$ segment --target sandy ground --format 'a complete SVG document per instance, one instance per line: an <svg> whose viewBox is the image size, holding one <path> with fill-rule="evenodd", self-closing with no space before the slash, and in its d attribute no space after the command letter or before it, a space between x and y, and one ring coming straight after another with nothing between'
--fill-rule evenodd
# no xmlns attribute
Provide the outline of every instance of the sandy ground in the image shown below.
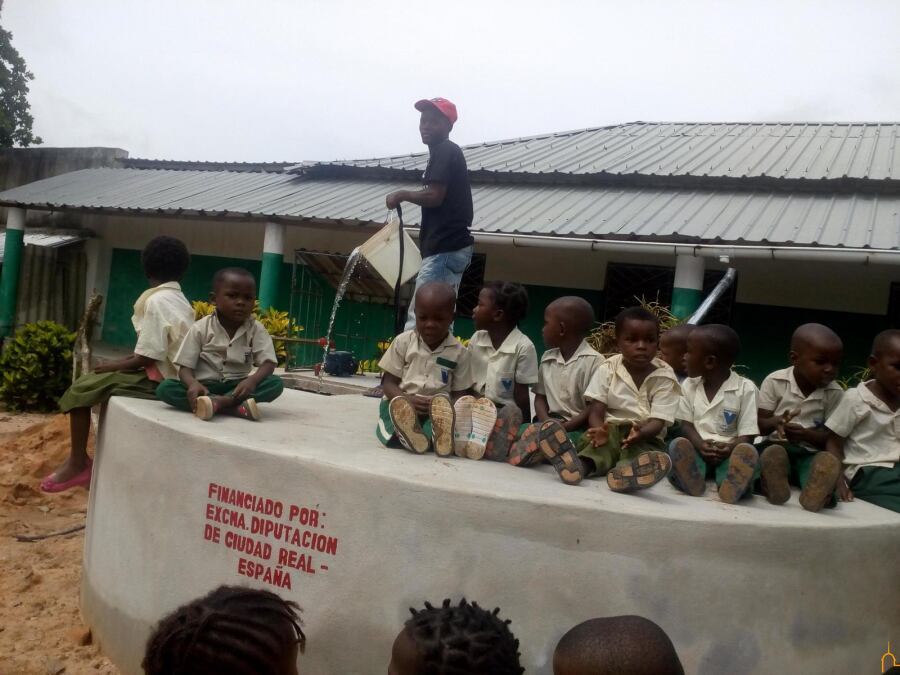
<svg viewBox="0 0 900 675"><path fill-rule="evenodd" d="M84 531L31 543L18 542L14 536L49 533L84 524L89 492L80 488L56 495L46 495L39 490L39 480L60 462L68 452L68 423L66 417L7 413L0 410L0 571L0 675L115 675L119 672L91 641L89 632L82 623L78 607Z"/></svg>

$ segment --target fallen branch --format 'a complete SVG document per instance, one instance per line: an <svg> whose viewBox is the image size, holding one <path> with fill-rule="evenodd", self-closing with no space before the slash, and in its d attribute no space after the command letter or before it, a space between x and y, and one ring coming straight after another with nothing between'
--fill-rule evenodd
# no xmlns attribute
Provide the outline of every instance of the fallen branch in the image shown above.
<svg viewBox="0 0 900 675"><path fill-rule="evenodd" d="M20 542L34 542L58 536L61 536L84 530L86 526L85 524L81 524L63 530L37 535L15 535L16 540Z"/></svg>

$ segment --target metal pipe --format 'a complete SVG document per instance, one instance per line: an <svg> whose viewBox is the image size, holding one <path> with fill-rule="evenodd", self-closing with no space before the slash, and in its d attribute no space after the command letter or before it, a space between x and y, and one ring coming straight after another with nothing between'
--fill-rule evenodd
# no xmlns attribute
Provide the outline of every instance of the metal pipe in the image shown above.
<svg viewBox="0 0 900 675"><path fill-rule="evenodd" d="M715 303L728 288L733 284L736 277L736 270L729 267L723 277L706 298L702 301L700 305L687 321L688 324L695 325L701 321Z"/></svg>

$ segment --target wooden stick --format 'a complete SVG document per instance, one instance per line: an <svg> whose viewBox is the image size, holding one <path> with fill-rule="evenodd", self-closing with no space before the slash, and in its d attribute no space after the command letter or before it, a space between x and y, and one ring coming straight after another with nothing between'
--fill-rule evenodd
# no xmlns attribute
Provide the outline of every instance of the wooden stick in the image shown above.
<svg viewBox="0 0 900 675"><path fill-rule="evenodd" d="M37 535L15 535L16 540L20 542L34 542L58 536L61 536L84 530L86 526L84 523L63 530Z"/></svg>

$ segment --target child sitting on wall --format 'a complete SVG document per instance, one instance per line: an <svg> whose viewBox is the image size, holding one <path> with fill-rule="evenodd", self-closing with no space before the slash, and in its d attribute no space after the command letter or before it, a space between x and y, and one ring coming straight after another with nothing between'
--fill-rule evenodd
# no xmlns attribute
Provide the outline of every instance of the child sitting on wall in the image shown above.
<svg viewBox="0 0 900 675"><path fill-rule="evenodd" d="M553 656L553 675L684 675L684 669L670 639L660 626L646 618L632 615L590 619L577 625L564 634L556 646Z"/></svg>
<svg viewBox="0 0 900 675"><path fill-rule="evenodd" d="M743 497L751 494L750 486L759 475L758 454L751 442L759 432L757 421L757 388L752 382L731 370L740 349L740 341L736 332L726 325L709 324L695 328L688 337L688 348L685 359L688 377L681 386L683 391L677 415L685 437L673 440L668 449L673 463L672 482L678 489L692 496L701 496L705 490L708 471L714 475L721 501L733 504Z"/></svg>
<svg viewBox="0 0 900 675"><path fill-rule="evenodd" d="M422 454L432 447L438 456L449 456L453 451L454 410L452 401L468 393L472 384L469 352L449 331L454 315L456 295L452 286L438 282L431 282L420 287L415 294L415 328L402 333L395 338L379 362L383 371L382 382L383 392L376 435L385 446L396 447L395 441L411 452ZM489 431L495 420L490 418Z"/></svg>
<svg viewBox="0 0 900 675"><path fill-rule="evenodd" d="M684 359L687 349L687 338L696 326L688 324L679 324L663 332L660 337L659 344L659 357L672 368L679 383L683 382L687 375Z"/></svg>
<svg viewBox="0 0 900 675"><path fill-rule="evenodd" d="M500 461L506 461L512 443L515 439L523 422L531 419L530 387L538 383L538 365L536 351L533 342L519 330L518 324L528 312L528 297L526 289L521 284L497 281L486 285L479 293L478 303L473 312L473 319L476 331L470 339L468 347L471 359L475 393L491 400L497 407L497 420L487 444L485 458ZM457 418L456 427L458 433L466 431L460 410L467 396L456 401Z"/></svg>
<svg viewBox="0 0 900 675"><path fill-rule="evenodd" d="M191 257L181 240L166 236L159 236L150 241L141 252L141 265L150 287L135 301L132 321L137 337L131 356L97 364L92 372L80 376L59 400L60 409L70 415L71 450L67 461L53 473L41 480L41 489L46 492L61 492L77 486L88 487L91 479L92 463L86 452L91 421L90 412L92 406L106 403L112 395L154 400L157 384L167 377L174 377L176 372L173 360L182 339L193 322L193 311L179 284L188 267Z"/></svg>
<svg viewBox="0 0 900 675"><path fill-rule="evenodd" d="M272 592L233 586L221 586L205 596L178 608L159 622L149 640L142 665L145 675L171 675L178 673L201 675L298 675L297 654L304 651L306 639L301 627L300 608L295 602L284 600Z"/></svg>
<svg viewBox="0 0 900 675"><path fill-rule="evenodd" d="M593 309L587 301L577 296L565 296L552 301L544 311L543 341L547 349L541 358L537 385L534 387L536 422L523 427L519 438L510 450L508 463L519 466L530 466L546 459L550 460L562 480L568 484L577 484L583 477L582 468L576 454L576 444L580 443L588 421L588 406L584 395L589 383L605 358L585 341L594 321Z"/></svg>
<svg viewBox="0 0 900 675"><path fill-rule="evenodd" d="M845 463L845 471L838 481L838 493L842 501L851 500L855 497L900 513L900 329L889 329L877 334L867 363L873 378L846 392L836 409L824 424L831 431L825 448Z"/></svg>
<svg viewBox="0 0 900 675"><path fill-rule="evenodd" d="M156 393L159 399L179 409L192 412L202 420L209 420L217 414L226 414L257 421L261 418L258 403L274 401L284 389L281 378L273 374L277 364L273 342L267 331L252 314L256 298L256 283L250 272L241 268L225 268L215 273L210 301L217 307L213 313L199 320L191 327L176 356L175 363L179 366L178 379L167 379L158 386ZM251 373L253 366L258 368Z"/></svg>
<svg viewBox="0 0 900 675"><path fill-rule="evenodd" d="M469 675L519 675L525 671L520 664L518 649L519 643L510 630L508 620L499 619L499 607L491 612L463 599L456 607L447 598L439 608L426 602L423 610L410 609L412 615L394 641L387 675L429 675L435 673L457 673Z"/></svg>
<svg viewBox="0 0 900 675"><path fill-rule="evenodd" d="M800 502L804 509L815 512L824 506L834 504L834 490L841 471L841 463L834 454L823 452L829 434L824 425L843 397L843 389L834 381L839 369L843 350L842 341L834 331L821 324L810 323L797 327L792 336L789 355L791 366L774 372L767 376L760 387L758 421L760 432L767 435L766 440L756 446L760 454L761 475L759 488L771 504L784 504L790 497L790 484L798 485L801 489Z"/></svg>
<svg viewBox="0 0 900 675"><path fill-rule="evenodd" d="M578 453L587 476L605 475L609 488L616 492L631 492L653 486L668 474L671 464L664 451L666 428L674 422L680 393L680 389L673 370L658 357L659 326L657 316L640 307L632 307L620 311L615 320L615 337L619 353L605 361L589 384L584 397L590 401L588 443L584 443Z"/></svg>

